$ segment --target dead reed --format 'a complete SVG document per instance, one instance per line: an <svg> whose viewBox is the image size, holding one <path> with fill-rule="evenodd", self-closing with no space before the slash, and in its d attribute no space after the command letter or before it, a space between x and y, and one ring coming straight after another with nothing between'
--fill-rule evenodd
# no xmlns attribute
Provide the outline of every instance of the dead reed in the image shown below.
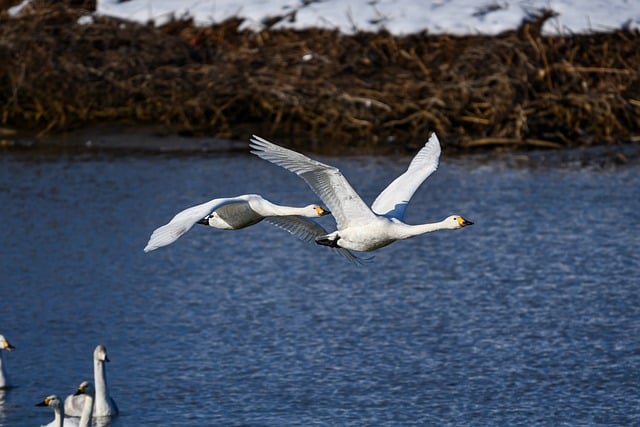
<svg viewBox="0 0 640 427"><path fill-rule="evenodd" d="M549 15L548 10L516 30L493 37L417 34L399 38L383 32L346 35L326 30L267 30L257 33L237 30L240 20L231 20L206 28L195 27L190 20L176 20L160 27L95 16L90 26L77 23L88 11L65 3L44 2L12 18L0 10L0 127L44 133L63 131L102 122L157 124L168 132L246 139L252 132L287 140L287 144L323 152L412 150L435 130L450 149L467 150L479 147L517 148L530 147L561 148L637 140L640 133L640 33L626 29L585 35L541 36L539 26Z"/></svg>

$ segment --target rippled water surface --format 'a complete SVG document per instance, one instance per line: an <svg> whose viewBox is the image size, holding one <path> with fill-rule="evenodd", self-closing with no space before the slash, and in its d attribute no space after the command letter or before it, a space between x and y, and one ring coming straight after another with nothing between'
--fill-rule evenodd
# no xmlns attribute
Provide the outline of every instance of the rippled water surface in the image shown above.
<svg viewBox="0 0 640 427"><path fill-rule="evenodd" d="M99 342L106 345L111 361L107 366L109 386L122 414L111 425L235 426L342 425L530 426L535 425L640 425L640 171L636 166L603 169L529 166L513 167L499 161L443 158L438 172L417 192L407 213L407 222L437 221L452 213L462 214L476 225L454 232L441 232L394 244L376 252L373 262L364 267L352 265L328 249L300 242L265 223L233 232L196 227L174 244L145 255L142 250L152 230L186 207L216 197L258 192L279 203L301 205L319 201L299 178L248 154L210 154L182 156L62 155L7 153L0 154L0 203L2 214L0 272L0 331L18 348L3 357L16 387L0 394L0 426L34 426L50 421L52 412L33 405L52 392L65 397L83 380L92 378L92 351ZM407 165L409 158L324 158L340 167L368 202ZM324 217L321 223L331 229L333 219Z"/></svg>

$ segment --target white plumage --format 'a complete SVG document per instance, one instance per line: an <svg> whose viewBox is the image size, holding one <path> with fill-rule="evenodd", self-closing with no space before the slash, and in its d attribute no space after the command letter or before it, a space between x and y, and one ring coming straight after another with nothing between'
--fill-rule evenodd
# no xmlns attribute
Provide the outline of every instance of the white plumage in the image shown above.
<svg viewBox="0 0 640 427"><path fill-rule="evenodd" d="M415 225L410 225L403 222L405 210L412 196L423 181L437 169L441 151L438 139L434 132L423 148L416 155L405 172L393 181L376 199L370 208L361 198L338 169L307 157L294 151L281 147L255 135L251 139L252 153L300 176L330 209L337 223L337 230L329 234L322 235L315 238L316 243L329 246L359 251L371 251L388 245L396 241L443 229L456 229L473 224L459 215L452 215L440 222Z"/></svg>
<svg viewBox="0 0 640 427"><path fill-rule="evenodd" d="M192 228L197 223L224 230L238 230L255 224L263 220L285 230L296 237L304 241L312 241L316 236L326 234L326 230L320 225L307 218L317 218L331 213L319 205L312 204L302 207L295 207L275 204L256 194L249 194L227 198L218 198L186 209L176 214L170 222L156 229L152 234L144 250L149 252L172 243ZM351 261L359 262L358 258L346 250L337 248L340 254Z"/></svg>
<svg viewBox="0 0 640 427"><path fill-rule="evenodd" d="M3 335L0 335L0 389L9 388L12 386L11 382L4 363L3 354L4 351L12 351L15 349Z"/></svg>
<svg viewBox="0 0 640 427"><path fill-rule="evenodd" d="M104 345L98 345L95 349L93 354L95 394L93 412L93 417L113 417L118 415L119 411L115 402L110 395L107 382L105 362L109 362L106 349ZM84 406L85 396L73 394L66 397L64 404L64 413L69 416L81 416Z"/></svg>

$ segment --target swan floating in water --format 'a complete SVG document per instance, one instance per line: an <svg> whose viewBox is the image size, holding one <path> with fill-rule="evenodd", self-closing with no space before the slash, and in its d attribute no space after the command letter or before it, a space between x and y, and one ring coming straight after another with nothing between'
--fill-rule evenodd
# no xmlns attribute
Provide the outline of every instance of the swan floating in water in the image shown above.
<svg viewBox="0 0 640 427"><path fill-rule="evenodd" d="M318 244L358 251L372 251L388 245L396 241L410 238L438 230L457 229L474 224L459 215L452 215L439 222L416 225L410 225L403 222L404 214L411 198L423 181L437 169L441 150L438 138L434 133L412 160L407 170L382 191L369 208L338 169L314 160L296 152L274 144L255 135L251 139L252 153L260 157L299 175L323 201L331 211L337 223L337 230L331 233L318 236L314 239Z"/></svg>
<svg viewBox="0 0 640 427"><path fill-rule="evenodd" d="M12 386L4 364L3 355L3 351L12 351L15 349L3 335L0 335L0 389L9 388Z"/></svg>
<svg viewBox="0 0 640 427"><path fill-rule="evenodd" d="M319 205L312 204L302 207L294 207L275 204L256 194L249 194L235 197L214 199L196 206L188 208L176 214L170 222L156 229L152 234L144 250L149 252L172 243L188 231L197 223L224 230L238 230L255 224L263 220L287 231L302 241L313 241L317 235L326 234L326 230L321 226L308 218L318 218L331 213ZM346 250L337 248L340 254L351 261L358 262L358 258Z"/></svg>
<svg viewBox="0 0 640 427"><path fill-rule="evenodd" d="M109 362L106 349L104 345L98 345L94 351L93 359L94 363L94 382L95 386L93 412L93 417L113 417L118 415L119 411L117 406L109 394L107 383L105 362ZM85 396L75 394L67 396L64 403L64 412L69 416L81 416L84 408Z"/></svg>
<svg viewBox="0 0 640 427"><path fill-rule="evenodd" d="M36 406L46 406L51 407L54 411L54 420L47 424L41 427L79 427L79 419L75 418L65 418L64 408L61 402L56 395L50 395L41 402L36 404Z"/></svg>

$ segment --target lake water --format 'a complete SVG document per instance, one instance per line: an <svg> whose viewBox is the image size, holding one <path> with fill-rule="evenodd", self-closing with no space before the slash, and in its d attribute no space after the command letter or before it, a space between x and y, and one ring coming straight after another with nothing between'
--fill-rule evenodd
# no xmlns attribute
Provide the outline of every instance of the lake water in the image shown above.
<svg viewBox="0 0 640 427"><path fill-rule="evenodd" d="M456 212L476 223L457 232L444 231L401 242L375 252L374 261L363 267L351 264L326 248L304 243L265 223L239 231L221 231L197 226L171 246L146 254L142 251L152 230L168 221L180 209L217 197L256 193L283 204L302 205L319 201L298 177L247 153L243 152L170 155L21 152L0 152L0 204L2 213L0 271L0 331L18 348L3 357L16 387L0 394L0 426L35 426L52 420L52 410L33 406L48 394L68 395L85 379L92 379L92 351L98 343L106 345L111 361L107 366L109 387L122 413L110 425L233 426L427 426L640 425L640 168L636 166L582 167L473 158L443 158L439 170L417 192L407 212L407 222L436 221ZM322 158L340 167L367 202L408 166L409 157ZM333 219L324 217L321 223L331 229Z"/></svg>

